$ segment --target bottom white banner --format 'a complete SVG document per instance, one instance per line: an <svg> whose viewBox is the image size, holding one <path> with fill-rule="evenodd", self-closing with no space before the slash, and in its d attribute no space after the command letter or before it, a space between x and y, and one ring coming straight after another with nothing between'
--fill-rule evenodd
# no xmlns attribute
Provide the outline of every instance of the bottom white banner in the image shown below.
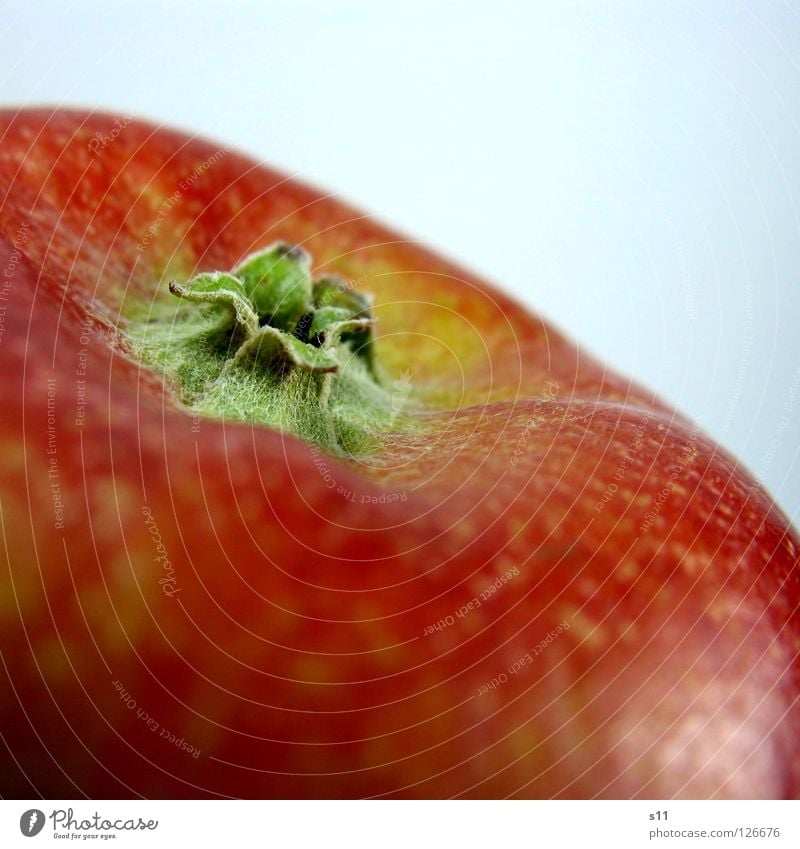
<svg viewBox="0 0 800 849"><path fill-rule="evenodd" d="M88 801L0 801L0 846L32 846L31 841L101 841L115 846L172 847L186 845L241 847L297 846L356 847L459 847L579 847L708 846L720 847L800 847L800 802L604 801Z"/></svg>

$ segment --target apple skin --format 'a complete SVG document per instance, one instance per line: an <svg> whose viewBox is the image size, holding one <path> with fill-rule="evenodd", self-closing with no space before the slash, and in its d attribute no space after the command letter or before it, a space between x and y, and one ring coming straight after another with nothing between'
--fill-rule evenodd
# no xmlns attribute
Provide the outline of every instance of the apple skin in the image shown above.
<svg viewBox="0 0 800 849"><path fill-rule="evenodd" d="M0 601L2 797L257 797L797 798L800 785L798 536L767 494L733 458L650 393L608 372L543 321L483 281L339 202L219 145L121 116L40 109L0 112L0 244L3 378ZM318 271L334 272L375 295L379 357L390 379L409 371L422 432L389 434L381 451L360 461L343 462L274 429L192 416L160 377L134 360L124 331L130 303L147 303L167 280L234 266L247 253L280 238L308 249Z"/></svg>

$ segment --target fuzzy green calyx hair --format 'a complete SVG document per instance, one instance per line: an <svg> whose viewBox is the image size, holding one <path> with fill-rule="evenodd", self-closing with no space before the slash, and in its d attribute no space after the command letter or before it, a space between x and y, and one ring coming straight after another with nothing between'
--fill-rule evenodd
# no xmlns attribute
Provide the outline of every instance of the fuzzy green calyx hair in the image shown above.
<svg viewBox="0 0 800 849"><path fill-rule="evenodd" d="M411 388L405 383L399 399L396 383L389 386L381 377L374 358L372 339L373 321L370 298L347 287L343 280L330 276L312 279L310 257L304 249L279 242L246 258L229 272L204 272L184 283L173 281L168 290L177 298L156 305L127 328L136 354L146 363L169 377L182 403L198 414L269 425L305 438L336 455L365 455L378 446L382 435L408 423L400 414Z"/></svg>

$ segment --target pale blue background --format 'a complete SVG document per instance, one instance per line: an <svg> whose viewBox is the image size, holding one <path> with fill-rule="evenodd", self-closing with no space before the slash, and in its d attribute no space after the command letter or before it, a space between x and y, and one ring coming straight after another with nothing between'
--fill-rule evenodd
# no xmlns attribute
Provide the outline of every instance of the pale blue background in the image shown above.
<svg viewBox="0 0 800 849"><path fill-rule="evenodd" d="M763 479L795 522L800 516L800 229L800 6L781 2L588 2L582 3L190 3L4 3L0 96L5 103L69 103L132 111L222 139L342 195L490 277L542 312L614 367L635 376L689 413Z"/></svg>

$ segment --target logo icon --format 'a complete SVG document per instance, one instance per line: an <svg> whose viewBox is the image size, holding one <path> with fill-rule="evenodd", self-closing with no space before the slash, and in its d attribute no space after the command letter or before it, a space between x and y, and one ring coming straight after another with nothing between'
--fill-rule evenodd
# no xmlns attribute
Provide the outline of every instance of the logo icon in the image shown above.
<svg viewBox="0 0 800 849"><path fill-rule="evenodd" d="M20 829L23 835L30 837L37 835L43 829L45 822L45 815L40 809L31 809L24 812L20 818Z"/></svg>

